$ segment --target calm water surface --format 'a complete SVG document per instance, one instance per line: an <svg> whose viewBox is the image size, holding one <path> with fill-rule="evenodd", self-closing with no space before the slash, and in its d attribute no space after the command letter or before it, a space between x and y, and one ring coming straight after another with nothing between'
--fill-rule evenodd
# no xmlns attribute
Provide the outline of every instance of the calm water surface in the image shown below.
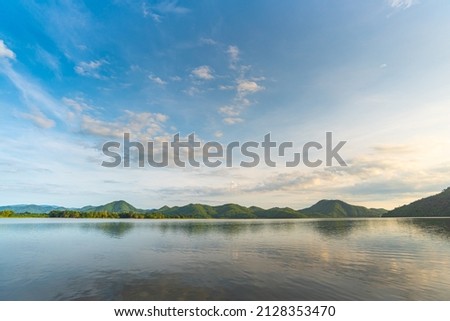
<svg viewBox="0 0 450 321"><path fill-rule="evenodd" d="M319 220L88 220L55 219L0 219L0 300L450 300L450 219L373 219Z"/></svg>

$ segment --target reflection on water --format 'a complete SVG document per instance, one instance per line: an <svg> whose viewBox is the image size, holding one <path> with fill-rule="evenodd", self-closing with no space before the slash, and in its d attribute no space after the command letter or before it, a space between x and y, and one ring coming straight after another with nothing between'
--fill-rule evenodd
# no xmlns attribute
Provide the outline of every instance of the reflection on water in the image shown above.
<svg viewBox="0 0 450 321"><path fill-rule="evenodd" d="M0 219L0 242L2 249L0 260L0 299L7 300L323 300L450 300L450 219L403 219L263 220L81 220L59 219Z"/></svg>
<svg viewBox="0 0 450 321"><path fill-rule="evenodd" d="M257 222L251 221L252 222L238 221L225 221L220 224L216 224L218 221L189 221L165 221L153 226L164 233L184 233L188 235L215 234L234 235L244 233L255 233L267 227L274 229L288 225L286 222L283 224L274 224L268 225L261 222Z"/></svg>
<svg viewBox="0 0 450 321"><path fill-rule="evenodd" d="M440 236L447 239L450 238L450 219L432 218L417 218L413 219L406 219L399 221L404 224L409 224L420 229L427 234L434 234Z"/></svg>
<svg viewBox="0 0 450 321"><path fill-rule="evenodd" d="M113 238L121 238L133 229L134 225L132 222L125 222L116 221L112 222L102 222L88 223L78 224L81 229L96 231L101 231L106 235Z"/></svg>
<svg viewBox="0 0 450 321"><path fill-rule="evenodd" d="M315 230L321 234L327 237L331 237L344 238L351 234L354 229L362 229L368 225L368 221L364 220L341 220L338 219L334 220L323 220L313 221L312 225Z"/></svg>

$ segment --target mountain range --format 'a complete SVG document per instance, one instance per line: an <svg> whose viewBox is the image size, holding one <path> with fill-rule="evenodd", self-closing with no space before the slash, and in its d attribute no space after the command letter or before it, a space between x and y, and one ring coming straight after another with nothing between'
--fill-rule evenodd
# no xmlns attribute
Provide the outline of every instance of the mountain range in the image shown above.
<svg viewBox="0 0 450 321"><path fill-rule="evenodd" d="M266 209L254 206L247 207L236 204L227 204L216 206L201 204L189 204L182 206L164 206L158 209L139 209L122 200L99 206L87 206L80 208L67 208L59 206L26 204L5 206L0 206L0 211L12 211L16 213L47 214L53 214L58 217L66 217L74 213L104 213L114 214L119 218L118 214L136 214L132 217L173 218L336 218L381 217L435 217L450 216L450 187L436 195L421 199L406 205L401 206L389 211L378 208L369 208L349 204L340 200L322 200L310 207L297 210L287 207L277 207Z"/></svg>
<svg viewBox="0 0 450 321"><path fill-rule="evenodd" d="M12 211L16 213L48 213L53 210L63 210L67 208L61 207L62 206L46 205L24 204L20 204L18 205L17 205L0 206L0 211L8 211L8 210Z"/></svg>
<svg viewBox="0 0 450 321"><path fill-rule="evenodd" d="M87 206L80 208L66 208L57 206L43 205L18 205L4 206L0 207L0 211L12 211L16 213L40 213L44 214L60 212L73 212L88 213L86 212L126 213L151 214L155 217L159 216L163 217L180 218L293 218L326 217L340 218L351 217L378 217L387 211L382 209L370 209L360 206L356 206L337 200L323 200L308 208L299 210L295 210L289 207L264 209L256 206L247 207L236 204L226 204L217 206L213 206L202 204L190 204L183 206L173 206L175 207L164 206L158 209L144 210L146 209L138 209L125 201L121 200L98 206Z"/></svg>

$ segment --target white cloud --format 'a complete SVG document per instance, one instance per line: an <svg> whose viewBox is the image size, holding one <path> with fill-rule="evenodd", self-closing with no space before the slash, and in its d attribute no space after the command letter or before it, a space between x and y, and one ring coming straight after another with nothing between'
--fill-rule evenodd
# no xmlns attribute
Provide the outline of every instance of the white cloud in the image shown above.
<svg viewBox="0 0 450 321"><path fill-rule="evenodd" d="M219 90L236 90L233 100L229 105L220 107L218 111L220 114L224 115L224 122L231 125L243 122L243 119L239 117L245 108L250 106L253 103L246 97L266 89L257 82L265 80L265 77L249 77L245 75L251 70L251 66L247 65L239 65L240 55L240 51L238 47L233 45L229 45L226 52L228 55L230 63L229 68L234 71L235 75L235 85L219 85Z"/></svg>
<svg viewBox="0 0 450 321"><path fill-rule="evenodd" d="M106 63L106 61L102 60L95 60L93 61L85 62L81 62L76 66L74 68L75 72L80 75L96 78L100 79L102 77L99 72L100 67Z"/></svg>
<svg viewBox="0 0 450 321"><path fill-rule="evenodd" d="M214 135L216 138L220 138L223 137L223 132L221 131L216 131L214 134Z"/></svg>
<svg viewBox="0 0 450 321"><path fill-rule="evenodd" d="M242 123L243 121L243 119L242 118L234 117L228 117L223 119L224 123L228 124L229 125L233 125L238 123Z"/></svg>
<svg viewBox="0 0 450 321"><path fill-rule="evenodd" d="M191 11L187 8L177 5L177 1L163 1L156 5L150 5L146 2L143 2L141 7L143 16L145 17L149 17L156 22L161 22L165 15L170 14L174 14L183 15Z"/></svg>
<svg viewBox="0 0 450 321"><path fill-rule="evenodd" d="M179 76L173 76L169 78L171 79L169 80L176 81L177 81L177 82L182 80L183 79Z"/></svg>
<svg viewBox="0 0 450 321"><path fill-rule="evenodd" d="M221 90L232 90L236 87L229 85L220 85L219 88Z"/></svg>
<svg viewBox="0 0 450 321"><path fill-rule="evenodd" d="M125 110L125 114L114 122L101 120L88 115L83 115L81 122L81 129L82 131L93 135L105 137L123 137L123 133L129 133L138 138L145 140L152 138L159 135L166 135L164 128L164 123L168 120L168 116L163 114L146 112L140 113Z"/></svg>
<svg viewBox="0 0 450 321"><path fill-rule="evenodd" d="M242 111L235 106L222 106L224 107L220 107L219 110L220 113L230 117L239 116L241 112Z"/></svg>
<svg viewBox="0 0 450 321"><path fill-rule="evenodd" d="M155 113L157 114L153 114L156 120L157 121L162 122L166 122L168 120L168 116L160 113Z"/></svg>
<svg viewBox="0 0 450 321"><path fill-rule="evenodd" d="M231 61L232 65L233 65L239 60L239 56L240 52L238 47L230 45L227 50L227 52Z"/></svg>
<svg viewBox="0 0 450 321"><path fill-rule="evenodd" d="M229 55L230 63L229 67L233 70L237 69L237 66L239 59L240 52L238 47L230 45L227 50L227 54Z"/></svg>
<svg viewBox="0 0 450 321"><path fill-rule="evenodd" d="M81 113L87 110L91 110L93 109L92 107L88 105L80 99L77 99L77 100L65 97L64 98L63 96L62 101L65 105L70 107L75 111L78 113Z"/></svg>
<svg viewBox="0 0 450 321"><path fill-rule="evenodd" d="M260 77L251 77L250 79L253 81L262 81L266 80L266 77L262 76L258 76Z"/></svg>
<svg viewBox="0 0 450 321"><path fill-rule="evenodd" d="M16 57L15 53L7 47L3 40L0 39L0 58L5 57L3 58L8 58L14 60Z"/></svg>
<svg viewBox="0 0 450 321"><path fill-rule="evenodd" d="M265 88L261 86L256 83L256 82L248 80L238 80L238 84L237 89L239 94L255 93L264 89Z"/></svg>
<svg viewBox="0 0 450 321"><path fill-rule="evenodd" d="M21 116L32 121L38 126L42 128L51 128L55 126L55 122L51 119L50 119L41 112L36 110L35 112L31 113L22 113Z"/></svg>
<svg viewBox="0 0 450 321"><path fill-rule="evenodd" d="M159 85L166 85L167 83L167 82L163 80L159 77L152 75L150 75L149 78L151 80L155 83Z"/></svg>
<svg viewBox="0 0 450 321"><path fill-rule="evenodd" d="M192 70L192 75L193 75L198 78L204 80L210 80L214 79L214 76L212 75L213 71L212 70L209 66L203 65L204 66L200 66Z"/></svg>
<svg viewBox="0 0 450 321"><path fill-rule="evenodd" d="M100 120L99 120L87 115L82 117L81 124L82 127L81 130L86 133L99 136L110 137L121 137L125 131L119 129L116 123L110 123Z"/></svg>
<svg viewBox="0 0 450 321"><path fill-rule="evenodd" d="M212 45L216 45L217 43L216 41L210 38L202 38L204 37L200 38L200 42L201 44Z"/></svg>
<svg viewBox="0 0 450 321"><path fill-rule="evenodd" d="M161 22L161 16L153 12L149 7L147 3L143 2L142 5L142 13L144 17L149 17L156 22Z"/></svg>
<svg viewBox="0 0 450 321"><path fill-rule="evenodd" d="M415 0L389 0L389 5L394 8L405 9L409 8L418 2Z"/></svg>
<svg viewBox="0 0 450 321"><path fill-rule="evenodd" d="M177 5L177 1L170 0L172 1L163 1L156 6L155 7L156 10L162 13L185 14L191 12L188 8Z"/></svg>

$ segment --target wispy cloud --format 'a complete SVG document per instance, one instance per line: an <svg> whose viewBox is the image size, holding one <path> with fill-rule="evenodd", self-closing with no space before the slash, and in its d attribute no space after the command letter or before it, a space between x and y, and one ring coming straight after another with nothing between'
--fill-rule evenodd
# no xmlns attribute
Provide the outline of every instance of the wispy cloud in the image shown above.
<svg viewBox="0 0 450 321"><path fill-rule="evenodd" d="M212 45L217 45L218 43L218 42L210 38L207 38L201 37L199 41L201 44Z"/></svg>
<svg viewBox="0 0 450 321"><path fill-rule="evenodd" d="M27 1L26 5L31 13L41 25L42 30L46 33L48 37L52 39L62 53L71 61L78 61L78 56L81 51L85 51L87 47L86 41L90 44L95 44L95 37L97 37L96 29L99 25L94 20L90 11L82 2L69 0L47 3L35 1Z"/></svg>
<svg viewBox="0 0 450 321"><path fill-rule="evenodd" d="M200 89L194 86L192 86L182 91L184 92L184 93L190 96L194 96L202 92Z"/></svg>
<svg viewBox="0 0 450 321"><path fill-rule="evenodd" d="M71 108L76 112L81 114L82 113L86 111L93 110L94 108L90 106L81 99L74 99L70 98L64 97L62 99L63 104L70 107Z"/></svg>
<svg viewBox="0 0 450 321"><path fill-rule="evenodd" d="M144 17L150 17L153 21L157 22L161 22L164 16L170 14L174 14L181 15L189 13L191 11L187 8L179 5L178 6L177 1L164 1L156 5L152 5L147 2L142 2L142 13Z"/></svg>
<svg viewBox="0 0 450 321"><path fill-rule="evenodd" d="M58 58L47 51L40 46L37 46L36 51L36 55L39 61L40 61L57 75L60 76L61 70L60 66L60 62Z"/></svg>
<svg viewBox="0 0 450 321"><path fill-rule="evenodd" d="M25 104L31 112L25 117L32 120L41 127L51 127L51 122L45 120L44 111L53 115L62 121L66 122L68 118L68 111L45 90L30 77L21 74L15 71L9 61L4 61L2 64L0 61L0 72L6 75L11 82L19 91Z"/></svg>
<svg viewBox="0 0 450 321"><path fill-rule="evenodd" d="M149 75L149 79L155 83L159 85L163 85L162 86L167 84L167 81L162 80L160 77L153 75Z"/></svg>
<svg viewBox="0 0 450 321"><path fill-rule="evenodd" d="M81 123L81 130L86 133L97 136L108 137L122 138L124 133L130 133L135 137L144 141L154 138L159 135L166 135L164 123L168 120L168 116L160 113L152 113L148 112L138 113L129 110L125 110L125 114L114 122L102 120L88 115L83 115Z"/></svg>
<svg viewBox="0 0 450 321"><path fill-rule="evenodd" d="M208 66L206 65L202 65L204 66L200 66L192 70L191 74L197 78L203 80L210 80L214 79L213 73L212 69Z"/></svg>
<svg viewBox="0 0 450 321"><path fill-rule="evenodd" d="M231 90L235 89L235 86L229 85L219 85L219 89L222 90Z"/></svg>
<svg viewBox="0 0 450 321"><path fill-rule="evenodd" d="M16 57L15 53L7 47L3 40L0 39L0 58L5 57L3 58L8 58L14 60Z"/></svg>
<svg viewBox="0 0 450 321"><path fill-rule="evenodd" d="M162 1L157 5L153 7L160 12L165 13L184 14L191 12L188 8L178 5L177 1L171 0L173 1Z"/></svg>
<svg viewBox="0 0 450 321"><path fill-rule="evenodd" d="M412 146L408 145L404 145L384 144L378 144L380 145L376 145L372 148L378 153L384 153L397 155L402 154L410 154L415 152L415 150Z"/></svg>
<svg viewBox="0 0 450 321"><path fill-rule="evenodd" d="M223 119L224 123L230 125L239 124L237 123L242 123L244 120L242 118L236 117L227 117Z"/></svg>
<svg viewBox="0 0 450 321"><path fill-rule="evenodd" d="M239 65L240 55L240 51L238 47L230 44L227 49L228 58L230 62L229 67L234 73L235 84L219 85L219 90L235 90L235 94L231 103L228 104L219 108L218 112L224 116L223 123L230 125L234 125L243 122L243 118L239 117L244 110L246 108L252 105L252 103L247 96L252 95L265 89L262 85L258 84L258 82L264 80L264 77L248 77L247 74L251 71L251 66L245 65Z"/></svg>
<svg viewBox="0 0 450 321"><path fill-rule="evenodd" d="M100 70L101 66L108 62L104 61L106 60L95 60L87 62L83 61L77 64L74 68L75 72L80 75L100 79L105 77L100 74Z"/></svg>
<svg viewBox="0 0 450 321"><path fill-rule="evenodd" d="M161 20L162 16L157 14L150 9L149 5L145 2L143 2L142 5L142 13L144 17L150 17L153 21L157 22L161 22Z"/></svg>
<svg viewBox="0 0 450 321"><path fill-rule="evenodd" d="M32 113L22 113L20 114L23 118L28 119L32 121L39 127L47 129L55 126L55 122L51 119L50 119L41 112L37 110Z"/></svg>
<svg viewBox="0 0 450 321"><path fill-rule="evenodd" d="M415 4L419 3L418 2L417 0L389 0L389 5L394 8L402 9L406 9L409 8Z"/></svg>
<svg viewBox="0 0 450 321"><path fill-rule="evenodd" d="M219 108L219 112L227 116L239 116L241 112L240 110L235 107L237 106L224 106Z"/></svg>
<svg viewBox="0 0 450 321"><path fill-rule="evenodd" d="M389 147L380 149L374 148L378 153L365 157L360 156L349 161L349 167L330 167L313 170L304 170L298 169L287 172L282 169L265 177L261 172L261 177L240 186L240 191L251 197L252 192L260 197L263 192L270 196L281 191L286 199L294 197L301 200L300 205L310 199L316 201L322 198L333 198L346 200L350 202L373 207L378 201L380 206L397 206L411 201L429 193L437 192L448 185L447 177L450 172L450 167L447 163L438 168L422 166L413 162L406 164L400 160L405 158L403 154L397 155L393 154ZM410 153L405 146L404 153Z"/></svg>
<svg viewBox="0 0 450 321"><path fill-rule="evenodd" d="M227 54L229 55L230 63L230 68L235 69L236 67L236 65L239 59L239 56L240 52L238 47L230 45L227 50Z"/></svg>

